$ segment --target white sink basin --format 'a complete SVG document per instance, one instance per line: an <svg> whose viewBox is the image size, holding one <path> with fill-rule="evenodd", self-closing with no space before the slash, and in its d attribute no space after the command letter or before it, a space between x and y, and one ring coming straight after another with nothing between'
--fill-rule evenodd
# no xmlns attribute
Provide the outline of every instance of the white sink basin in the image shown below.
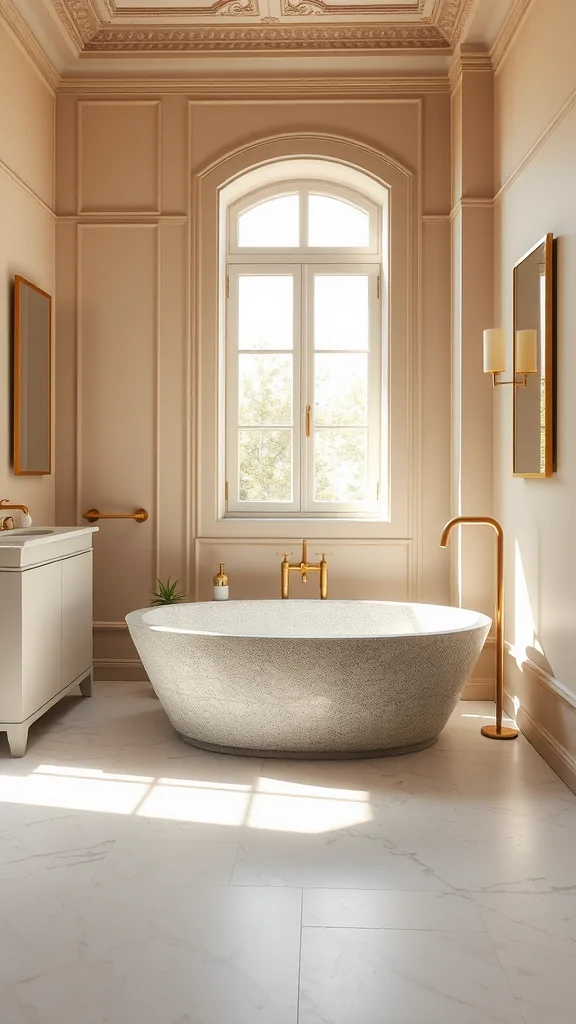
<svg viewBox="0 0 576 1024"><path fill-rule="evenodd" d="M12 535L17 535L21 537L29 537L48 536L56 531L53 529L45 529L23 528L17 528L10 531Z"/></svg>
<svg viewBox="0 0 576 1024"><path fill-rule="evenodd" d="M0 532L0 570L18 570L69 556L92 547L91 534L99 530L96 526L87 525L82 527L20 528Z"/></svg>

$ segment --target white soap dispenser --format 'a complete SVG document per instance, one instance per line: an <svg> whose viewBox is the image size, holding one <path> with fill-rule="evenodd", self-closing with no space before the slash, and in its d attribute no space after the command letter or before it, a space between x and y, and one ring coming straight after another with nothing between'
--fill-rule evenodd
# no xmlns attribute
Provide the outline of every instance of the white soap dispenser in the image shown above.
<svg viewBox="0 0 576 1024"><path fill-rule="evenodd" d="M214 600L220 601L224 600L228 600L229 596L228 576L224 572L224 563L219 563L219 571L215 576L213 582L214 583L213 596Z"/></svg>

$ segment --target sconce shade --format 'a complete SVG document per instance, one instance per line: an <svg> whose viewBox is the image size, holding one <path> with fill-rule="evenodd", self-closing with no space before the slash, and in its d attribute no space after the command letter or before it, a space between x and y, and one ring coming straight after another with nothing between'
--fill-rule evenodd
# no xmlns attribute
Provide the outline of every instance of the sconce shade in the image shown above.
<svg viewBox="0 0 576 1024"><path fill-rule="evenodd" d="M538 338L537 331L533 329L525 329L516 331L516 372L521 374L536 373L538 369Z"/></svg>
<svg viewBox="0 0 576 1024"><path fill-rule="evenodd" d="M499 373L506 369L506 331L502 328L493 328L484 330L483 335L483 354L484 358L483 367L485 373Z"/></svg>

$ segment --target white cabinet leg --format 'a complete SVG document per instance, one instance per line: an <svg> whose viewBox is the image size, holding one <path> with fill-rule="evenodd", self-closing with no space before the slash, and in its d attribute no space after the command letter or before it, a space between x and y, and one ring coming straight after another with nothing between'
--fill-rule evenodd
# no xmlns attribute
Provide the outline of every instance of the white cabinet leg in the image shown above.
<svg viewBox="0 0 576 1024"><path fill-rule="evenodd" d="M6 731L9 746L12 757L21 757L25 755L27 746L29 726L23 724L9 725Z"/></svg>
<svg viewBox="0 0 576 1024"><path fill-rule="evenodd" d="M81 681L79 685L80 690L83 697L92 697L92 675L90 674Z"/></svg>

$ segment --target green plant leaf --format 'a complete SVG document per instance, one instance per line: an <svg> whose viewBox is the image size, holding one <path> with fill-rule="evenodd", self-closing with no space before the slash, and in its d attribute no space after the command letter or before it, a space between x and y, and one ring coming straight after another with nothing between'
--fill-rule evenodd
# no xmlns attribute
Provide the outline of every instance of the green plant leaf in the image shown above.
<svg viewBox="0 0 576 1024"><path fill-rule="evenodd" d="M152 595L151 605L161 605L181 602L186 600L186 596L183 592L176 590L179 584L179 580L172 582L170 575L165 583L157 578L157 590Z"/></svg>

